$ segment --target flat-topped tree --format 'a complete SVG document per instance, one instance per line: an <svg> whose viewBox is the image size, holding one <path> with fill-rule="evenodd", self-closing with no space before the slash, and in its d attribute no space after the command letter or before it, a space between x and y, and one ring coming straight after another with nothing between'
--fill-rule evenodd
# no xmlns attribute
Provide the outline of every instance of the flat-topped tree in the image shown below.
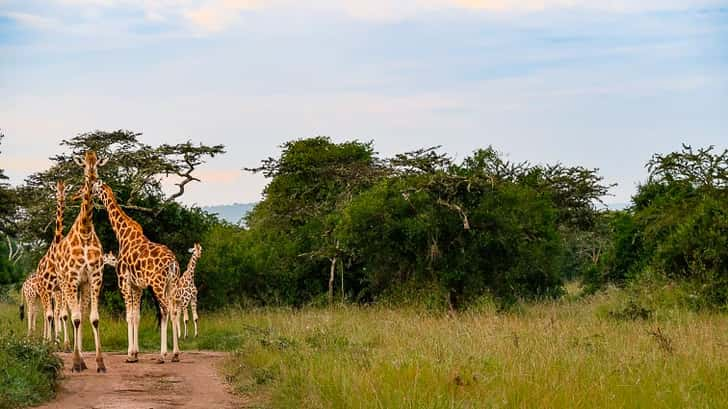
<svg viewBox="0 0 728 409"><path fill-rule="evenodd" d="M97 131L81 134L60 143L67 152L50 157L54 164L48 169L31 175L26 179L25 186L18 189L25 215L21 221L22 232L28 242L40 239L48 240L48 221L51 217L53 210L46 202L38 199L49 195L56 180L63 179L68 183L78 186L83 183L83 178L74 164L73 157L92 149L101 157L108 157L110 161L100 170L100 177L111 186L121 207L136 214L144 214L146 218L156 217L185 193L185 188L190 182L199 180L195 174L197 168L208 159L225 152L223 145L211 145L197 144L190 141L177 144L165 144L158 146L151 146L140 141L141 133L124 130L110 131ZM167 176L177 179L178 190L170 195L164 195L161 182ZM189 244L185 244L180 250L186 249Z"/></svg>

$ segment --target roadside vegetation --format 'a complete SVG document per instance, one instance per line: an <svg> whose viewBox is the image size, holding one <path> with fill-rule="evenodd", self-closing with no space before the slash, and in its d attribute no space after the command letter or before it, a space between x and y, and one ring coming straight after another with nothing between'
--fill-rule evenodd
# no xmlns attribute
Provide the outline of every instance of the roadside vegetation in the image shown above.
<svg viewBox="0 0 728 409"><path fill-rule="evenodd" d="M201 316L199 337L181 341L182 351L200 349L232 352L221 369L235 392L244 396L250 407L269 408L429 408L532 407L536 408L727 407L728 383L728 321L722 313L655 305L646 315L630 306L636 295L612 288L584 298L514 305L511 311L499 313L496 303L485 303L461 312L436 312L418 308L364 307L350 306L290 308L228 308ZM125 351L126 322L110 317L101 319L108 350ZM141 339L143 350L156 352L159 340L152 310L143 315ZM3 324L12 314L14 331L19 326L14 305L1 306Z"/></svg>
<svg viewBox="0 0 728 409"><path fill-rule="evenodd" d="M7 325L4 315L0 322L0 409L9 409L29 406L44 402L55 395L56 386L61 374L62 362L55 354L55 346L36 339L29 339L24 336L24 332L20 333L9 329L18 325Z"/></svg>

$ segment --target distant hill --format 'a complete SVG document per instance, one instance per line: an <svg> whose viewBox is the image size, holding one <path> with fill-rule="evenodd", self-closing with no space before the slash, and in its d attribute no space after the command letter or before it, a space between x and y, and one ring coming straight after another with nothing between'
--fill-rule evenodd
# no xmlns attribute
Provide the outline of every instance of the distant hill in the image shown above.
<svg viewBox="0 0 728 409"><path fill-rule="evenodd" d="M630 205L629 203L607 203L607 208L610 210L624 210L631 206Z"/></svg>
<svg viewBox="0 0 728 409"><path fill-rule="evenodd" d="M222 219L237 225L242 225L243 223L242 219L257 203L235 203L228 205L220 205L203 207L202 209L208 213L213 214L217 214Z"/></svg>

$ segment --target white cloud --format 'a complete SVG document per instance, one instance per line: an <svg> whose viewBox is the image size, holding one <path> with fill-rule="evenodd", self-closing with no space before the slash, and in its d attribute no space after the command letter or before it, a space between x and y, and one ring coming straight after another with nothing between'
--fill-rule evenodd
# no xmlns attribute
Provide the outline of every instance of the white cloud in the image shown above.
<svg viewBox="0 0 728 409"><path fill-rule="evenodd" d="M223 30L236 21L242 11L255 9L262 3L255 0L220 0L204 4L200 7L189 9L183 12L185 19L194 26L205 31L214 32Z"/></svg>
<svg viewBox="0 0 728 409"><path fill-rule="evenodd" d="M53 18L42 16L40 15L22 12L11 12L1 13L0 11L0 15L4 15L9 18L12 19L21 24L27 26L40 30L45 30L58 27L59 26L59 22Z"/></svg>
<svg viewBox="0 0 728 409"><path fill-rule="evenodd" d="M37 29L45 29L52 27L57 14L75 18L86 16L87 19L96 21L141 18L128 11L138 11L145 22L179 23L198 33L216 33L232 27L245 11L263 9L279 12L317 12L339 14L362 20L377 21L391 21L404 20L426 14L453 11L476 13L493 16L566 10L581 10L601 12L635 12L690 9L725 4L724 0L613 0L609 1L593 0L373 0L313 0L306 2L290 0L74 0L56 0L55 7L46 7L47 3L32 1L10 2L11 6L0 6L0 10L9 8L4 14L22 23ZM44 10L49 15L40 15L28 12L28 4L37 6L33 10Z"/></svg>

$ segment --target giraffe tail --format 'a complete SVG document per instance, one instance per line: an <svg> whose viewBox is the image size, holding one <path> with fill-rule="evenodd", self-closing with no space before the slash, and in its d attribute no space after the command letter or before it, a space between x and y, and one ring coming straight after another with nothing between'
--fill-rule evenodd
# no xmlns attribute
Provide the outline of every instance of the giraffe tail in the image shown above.
<svg viewBox="0 0 728 409"><path fill-rule="evenodd" d="M24 297L23 291L21 291L20 296L19 315L20 320L23 321L24 319L25 312Z"/></svg>

